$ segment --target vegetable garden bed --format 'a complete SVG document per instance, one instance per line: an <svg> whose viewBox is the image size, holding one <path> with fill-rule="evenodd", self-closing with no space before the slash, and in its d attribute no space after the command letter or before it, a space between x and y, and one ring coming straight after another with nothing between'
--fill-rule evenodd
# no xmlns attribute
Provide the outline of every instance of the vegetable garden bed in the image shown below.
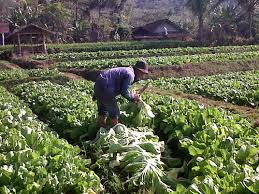
<svg viewBox="0 0 259 194"><path fill-rule="evenodd" d="M171 193L181 194L186 193L258 193L258 161L259 133L258 128L253 129L250 123L241 117L217 108L206 108L191 100L175 100L168 96L150 95L143 95L144 101L151 105L156 118L152 119L137 112L138 117L125 112L124 122L129 128L115 129L108 131L101 129L95 140L83 143L84 147L84 152L87 156L91 155L92 161L91 167L102 179L107 193L118 193L122 192L137 193L147 192L152 193ZM64 125L63 127L53 127L60 133L68 132L63 130L70 128L69 134L77 138L81 135L77 130L86 124L85 129L96 131L96 127L90 123L94 122L96 108L91 99L92 85L85 81L73 81L64 86L45 82L25 84L17 87L13 90L39 114L44 114L53 126ZM153 127L155 131L149 128L131 128L136 124ZM158 136L154 136L154 132L164 139L157 140ZM161 140L165 140L166 148L162 144ZM135 142L138 138L142 136L142 140ZM156 155L151 154L155 151ZM140 136L131 136L137 134Z"/></svg>
<svg viewBox="0 0 259 194"><path fill-rule="evenodd" d="M192 78L188 77L179 79L171 78L162 78L153 81L148 80L146 81L150 83L155 87L167 90L171 89L188 93L196 94L204 96L209 98L221 100L235 104L241 105L245 105L254 107L258 107L259 103L259 71L252 71L250 72L243 72L231 73L224 75L220 75L201 77L194 77Z"/></svg>
<svg viewBox="0 0 259 194"><path fill-rule="evenodd" d="M172 56L187 55L208 54L223 53L242 52L257 51L259 50L259 46L255 45L251 45L247 46L230 46L208 47L190 47L182 48L184 47L176 48L168 48L154 49L132 50L105 51L89 52L82 52L78 53L74 52L68 53L70 52L59 53L44 55L37 55L32 57L32 59L37 60L41 60L66 61L75 61L86 60L97 59L128 58L133 57L131 58L141 57L164 56Z"/></svg>
<svg viewBox="0 0 259 194"><path fill-rule="evenodd" d="M229 61L229 62L238 60L257 59L258 59L259 55L259 51L253 51L255 52L233 53L227 53L211 54L193 55L173 56L151 57L144 58L148 63L151 67L154 66L161 66L178 65L191 63L195 63L210 62L210 61L217 62L224 62ZM127 58L125 59L105 59L95 60L81 61L63 62L54 64L53 67L62 69L77 68L99 69L103 69L121 66L129 66L135 64L138 59L139 61L139 58Z"/></svg>
<svg viewBox="0 0 259 194"><path fill-rule="evenodd" d="M51 193L55 194L62 193L88 193L99 192L102 188L99 177L92 171L85 167L87 160L83 159L79 156L80 149L69 144L64 139L60 139L54 132L43 123L37 120L35 116L30 109L15 96L7 92L4 88L0 87L0 174L0 193L4 194L15 193Z"/></svg>

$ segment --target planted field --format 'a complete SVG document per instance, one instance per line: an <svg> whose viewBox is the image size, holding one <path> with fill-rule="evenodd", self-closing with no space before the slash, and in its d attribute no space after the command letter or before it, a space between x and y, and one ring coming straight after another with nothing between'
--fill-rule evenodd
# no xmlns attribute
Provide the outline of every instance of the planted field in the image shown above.
<svg viewBox="0 0 259 194"><path fill-rule="evenodd" d="M167 65L177 65L191 63L195 63L211 61L232 61L236 60L257 59L259 56L259 52L257 51L253 51L255 52L232 53L205 54L199 55L194 55L172 56L151 57L143 58L148 62L150 66ZM123 59L105 59L95 60L77 61L73 61L61 62L54 65L54 67L62 69L75 68L101 69L116 67L121 66L129 66L134 64L140 58L127 58Z"/></svg>
<svg viewBox="0 0 259 194"><path fill-rule="evenodd" d="M20 85L13 89L14 93L26 102L27 102L33 111L37 114L44 120L49 123L51 127L55 129L61 136L71 140L77 140L79 136L87 133L91 134L91 130L96 130L95 122L95 118L96 106L91 100L92 96L88 93L92 91L92 87L89 92L86 90L83 92L72 88L77 86L71 82L71 87L68 87L46 81L41 82L33 82L27 83ZM87 85L87 82L84 83ZM88 84L92 84L88 82Z"/></svg>
<svg viewBox="0 0 259 194"><path fill-rule="evenodd" d="M119 125L110 130L100 129L95 140L83 142L83 152L92 159L91 167L100 177L107 193L120 193L126 191L130 193L143 193L147 192L156 193L201 193L205 190L211 193L242 193L257 192L256 188L259 182L256 178L258 169L258 129L253 129L248 121L240 117L216 108L206 108L192 101L186 100L175 100L167 96L145 95L143 100L152 107L155 116L152 120L140 109L136 109L133 116L123 105L124 122L128 127ZM95 108L89 94L93 90L87 83L74 81L65 86L44 82L24 84L14 89L15 93L27 102L37 114L44 115L59 133L65 132L60 130L70 128L70 135L76 132L75 138L79 138L78 128L85 133L92 131L98 132L94 125L88 125L95 119ZM136 118L139 124L144 123L148 126L153 126L156 130L148 128L132 128L136 123ZM154 131L161 136L160 142ZM87 115L88 120L82 116Z"/></svg>
<svg viewBox="0 0 259 194"><path fill-rule="evenodd" d="M0 71L0 81L13 80L24 79L30 77L38 77L55 76L60 75L60 72L57 70L44 70L38 69L28 70L18 69L16 70L8 70Z"/></svg>
<svg viewBox="0 0 259 194"><path fill-rule="evenodd" d="M224 101L240 105L245 105L255 107L259 105L259 71L253 71L251 72L246 72L232 73L224 75L220 75L200 77L196 77L190 78L190 77L178 79L170 78L159 78L161 79L151 81L152 86L162 89L167 90L171 89L177 91L205 96L206 97Z"/></svg>
<svg viewBox="0 0 259 194"><path fill-rule="evenodd" d="M93 88L93 83L85 80L53 79L61 73L56 70L22 70L0 71L0 80L13 94L0 86L0 193L6 194L15 193L55 193L120 194L125 193L136 194L217 194L240 193L244 194L259 193L259 128L252 127L252 123L241 116L219 108L206 107L192 100L180 99L176 100L169 96L145 93L141 96L143 100L138 105L126 102L124 98L118 98L121 112L120 121L124 124L119 124L112 128L97 128L96 121L97 108L96 103L92 100ZM150 66L169 65L206 62L213 61L228 63L229 61L259 59L258 46L233 47L195 48L181 48L171 49L179 43L170 41L155 41L149 42L107 43L72 45L53 45L49 50L61 52L48 56L52 59L66 61L54 65L60 69L78 68L101 69L112 67L133 65L140 56L145 56ZM178 91L200 95L210 98L222 100L236 104L258 107L259 71L252 71L219 75L178 79L170 78L160 78L156 80L148 80L143 82L150 82L154 89ZM45 77L45 82L41 79L24 79L31 77ZM71 51L83 53L67 53ZM81 147L75 147L67 142ZM178 44L187 44L182 41Z"/></svg>
<svg viewBox="0 0 259 194"><path fill-rule="evenodd" d="M70 52L72 53L66 52L58 53L46 55L37 55L32 58L38 60L42 60L51 59L57 61L74 61L85 60L96 59L119 58L128 58L132 57L133 58L140 57L163 56L169 56L186 55L209 54L220 53L243 52L254 51L258 51L259 47L256 45L251 45L247 46L231 46L209 47L202 47L170 48L153 49L133 50L128 50L108 51L86 52Z"/></svg>
<svg viewBox="0 0 259 194"><path fill-rule="evenodd" d="M248 122L237 115L233 115L216 108L206 108L192 101L186 100L174 100L169 97L147 96L147 102L151 104L156 114L155 121L155 125L159 132L163 134L167 145L171 150L172 155L177 157L182 156L183 164L182 168L173 169L171 176L173 179L177 193L216 193L257 193L258 189L259 181L256 177L258 176L258 148L259 144L258 133L258 128L253 130ZM247 173L247 168L249 168L251 174ZM177 148L180 152L177 155ZM181 186L187 186L187 189Z"/></svg>
<svg viewBox="0 0 259 194"><path fill-rule="evenodd" d="M64 140L60 139L43 123L37 120L35 116L30 109L15 96L7 92L4 88L0 87L0 143L0 193L6 194L11 193L65 193L69 192L78 193L89 193L92 191L101 191L100 179L94 172L85 167L87 160L82 159L79 155L80 149L69 144Z"/></svg>
<svg viewBox="0 0 259 194"><path fill-rule="evenodd" d="M181 47L194 46L197 44L194 42L187 42L175 40L157 40L153 41L141 41L111 42L101 42L93 43L71 44L53 44L49 45L48 52L49 53L70 52L88 52L105 51L126 50L137 50L144 49L165 48L170 48Z"/></svg>

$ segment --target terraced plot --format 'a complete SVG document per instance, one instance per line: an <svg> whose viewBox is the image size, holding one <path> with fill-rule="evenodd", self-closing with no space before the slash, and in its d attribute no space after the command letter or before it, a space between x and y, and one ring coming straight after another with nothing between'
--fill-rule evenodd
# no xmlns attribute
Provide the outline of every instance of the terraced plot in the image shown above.
<svg viewBox="0 0 259 194"><path fill-rule="evenodd" d="M259 56L259 52L257 51L253 51L255 52L233 53L226 53L210 54L194 55L172 56L150 57L144 58L149 64L151 67L154 66L160 66L178 65L192 63L196 63L214 61L218 62L219 61L230 61L250 59L257 59ZM129 66L135 64L138 59L139 61L139 58L126 58L124 59L103 59L97 60L75 61L70 61L58 63L53 66L53 67L62 69L75 68L99 69L103 69L115 67L120 66Z"/></svg>
<svg viewBox="0 0 259 194"><path fill-rule="evenodd" d="M190 77L178 79L172 78L159 78L161 79L151 81L152 86L162 89L168 90L171 89L177 91L181 91L187 93L196 94L215 99L222 100L233 103L233 104L244 105L255 107L258 107L259 103L259 71L253 71L251 72L246 72L232 73L224 75L207 76L201 77L196 77L190 78Z"/></svg>
<svg viewBox="0 0 259 194"><path fill-rule="evenodd" d="M83 159L79 156L80 149L69 144L63 139L61 139L47 127L47 125L37 120L35 116L30 109L15 96L9 93L4 88L0 87L0 173L0 193L6 194L9 193L51 193L56 194L64 192L82 193L94 191L99 192L101 189L100 179L94 172L85 167L87 160Z"/></svg>
<svg viewBox="0 0 259 194"><path fill-rule="evenodd" d="M108 51L86 52L78 52L80 53L74 52L68 53L68 52L52 54L44 55L39 55L33 56L33 59L38 60L44 60L49 59L57 61L74 61L87 60L96 59L119 58L128 58L132 57L133 58L140 57L163 56L168 56L189 55L206 54L223 53L242 52L257 51L259 50L259 46L255 45L250 45L246 46L232 46L206 47L202 47L170 48L153 49L133 50L128 50Z"/></svg>

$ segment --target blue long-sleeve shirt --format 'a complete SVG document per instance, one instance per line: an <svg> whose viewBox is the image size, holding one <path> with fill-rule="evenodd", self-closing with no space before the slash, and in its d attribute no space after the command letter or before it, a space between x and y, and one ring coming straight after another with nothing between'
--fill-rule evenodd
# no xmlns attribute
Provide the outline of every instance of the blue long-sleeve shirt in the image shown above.
<svg viewBox="0 0 259 194"><path fill-rule="evenodd" d="M99 75L98 79L97 79L95 87L97 88L95 91L95 95L100 97L107 98L114 98L119 95L121 95L130 101L134 100L132 95L129 91L129 87L133 84L135 77L134 71L133 67L119 67L117 68L113 68L103 72Z"/></svg>

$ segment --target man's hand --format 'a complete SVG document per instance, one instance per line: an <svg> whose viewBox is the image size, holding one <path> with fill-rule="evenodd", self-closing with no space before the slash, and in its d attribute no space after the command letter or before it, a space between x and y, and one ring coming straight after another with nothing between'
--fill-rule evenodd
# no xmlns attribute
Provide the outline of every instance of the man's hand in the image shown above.
<svg viewBox="0 0 259 194"><path fill-rule="evenodd" d="M138 103L140 100L140 95L138 94L133 94L133 101L134 103Z"/></svg>

